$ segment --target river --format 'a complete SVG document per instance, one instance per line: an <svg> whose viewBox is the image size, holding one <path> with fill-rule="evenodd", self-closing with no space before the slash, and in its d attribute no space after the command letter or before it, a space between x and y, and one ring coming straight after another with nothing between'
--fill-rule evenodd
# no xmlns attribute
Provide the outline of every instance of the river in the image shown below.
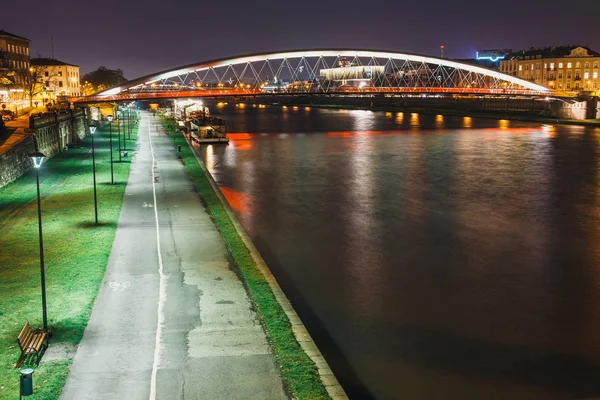
<svg viewBox="0 0 600 400"><path fill-rule="evenodd" d="M230 145L202 146L200 155L351 398L356 399L570 399L600 396L600 129L406 113L209 103L212 112L227 120Z"/></svg>

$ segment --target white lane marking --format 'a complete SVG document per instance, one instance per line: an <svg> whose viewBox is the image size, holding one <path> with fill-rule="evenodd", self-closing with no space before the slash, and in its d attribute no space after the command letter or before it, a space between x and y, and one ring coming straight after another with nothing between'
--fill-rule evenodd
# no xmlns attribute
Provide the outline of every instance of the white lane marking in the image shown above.
<svg viewBox="0 0 600 400"><path fill-rule="evenodd" d="M131 286L131 282L127 281L125 281L121 283L115 281L111 281L110 283L109 281L109 287L114 291L112 292L118 291L122 292L123 291Z"/></svg>
<svg viewBox="0 0 600 400"><path fill-rule="evenodd" d="M160 278L159 291L159 296L157 316L157 324L155 344L154 359L151 377L150 400L156 400L157 371L162 351L162 344L161 339L164 320L164 304L166 300L166 277L164 273L162 258L160 247L159 226L156 195L156 185L153 172L152 181L154 208L156 227L156 238L159 266L159 274ZM146 118L149 124L148 129L148 135L152 158L152 172L154 170L156 163L151 136L150 122L148 117L146 114Z"/></svg>

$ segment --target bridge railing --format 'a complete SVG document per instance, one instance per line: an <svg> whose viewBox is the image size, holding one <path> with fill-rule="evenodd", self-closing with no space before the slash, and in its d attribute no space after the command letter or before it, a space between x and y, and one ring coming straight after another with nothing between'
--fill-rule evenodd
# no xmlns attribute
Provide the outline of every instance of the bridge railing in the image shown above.
<svg viewBox="0 0 600 400"><path fill-rule="evenodd" d="M74 103L86 103L151 99L191 98L196 97L224 97L274 95L296 95L319 94L337 95L368 94L450 94L473 95L516 96L545 97L564 97L573 98L577 96L577 92L553 91L539 91L524 89L487 88L467 87L340 87L325 90L321 89L292 90L287 88L266 91L259 88L186 90L152 92L153 91L135 92L123 92L112 95L102 95L71 98L70 101Z"/></svg>

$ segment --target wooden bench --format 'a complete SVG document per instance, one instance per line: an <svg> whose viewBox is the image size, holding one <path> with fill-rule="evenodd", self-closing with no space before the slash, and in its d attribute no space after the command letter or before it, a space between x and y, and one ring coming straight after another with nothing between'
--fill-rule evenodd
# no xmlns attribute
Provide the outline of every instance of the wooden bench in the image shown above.
<svg viewBox="0 0 600 400"><path fill-rule="evenodd" d="M27 321L21 331L17 338L17 341L21 350L21 355L17 364L17 366L26 359L35 355L35 363L38 364L44 351L48 347L47 338L47 333L40 329L33 330L28 321Z"/></svg>

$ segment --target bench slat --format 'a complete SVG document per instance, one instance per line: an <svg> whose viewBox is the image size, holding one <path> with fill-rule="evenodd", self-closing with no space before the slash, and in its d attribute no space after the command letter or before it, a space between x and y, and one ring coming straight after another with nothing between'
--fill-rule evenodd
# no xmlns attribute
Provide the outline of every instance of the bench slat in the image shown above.
<svg viewBox="0 0 600 400"><path fill-rule="evenodd" d="M29 344L34 336L33 331L30 331L26 333L22 338L18 339L19 344L21 348L22 349L26 348Z"/></svg>
<svg viewBox="0 0 600 400"><path fill-rule="evenodd" d="M31 330L29 322L27 321L23 328L18 336L18 340L19 340L24 336L28 334Z"/></svg>
<svg viewBox="0 0 600 400"><path fill-rule="evenodd" d="M38 352L41 348L45 338L46 334L46 333L41 332L43 333L36 334L30 345L30 347L34 348Z"/></svg>

